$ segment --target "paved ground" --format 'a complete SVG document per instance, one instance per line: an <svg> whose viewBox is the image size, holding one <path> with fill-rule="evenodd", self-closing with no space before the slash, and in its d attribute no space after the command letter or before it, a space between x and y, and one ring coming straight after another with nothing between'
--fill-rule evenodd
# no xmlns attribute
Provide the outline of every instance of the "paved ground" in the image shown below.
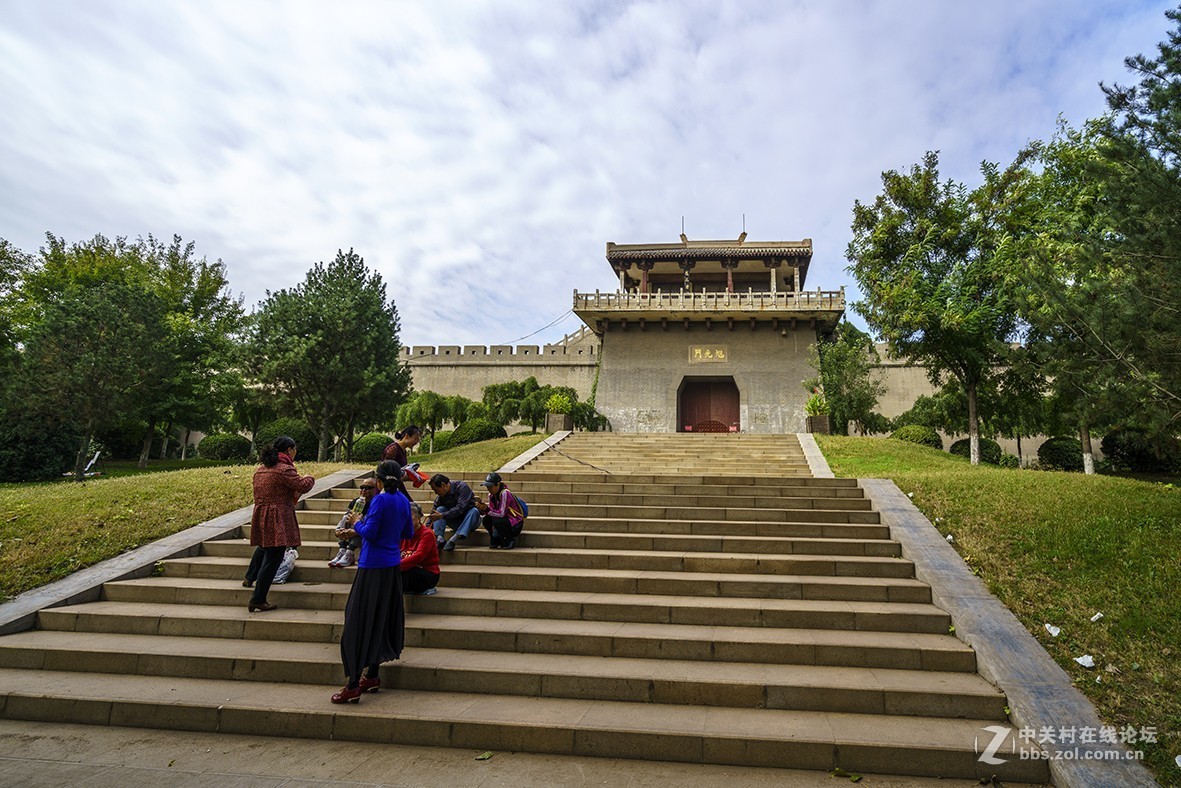
<svg viewBox="0 0 1181 788"><path fill-rule="evenodd" d="M296 788L315 786L435 785L464 786L591 785L628 786L796 786L833 788L848 782L825 773L517 753L496 753L488 761L476 761L477 751L439 748L305 740L0 720L0 785L26 788L168 786L223 788ZM858 785L897 788L908 786L975 786L976 781L866 775Z"/></svg>

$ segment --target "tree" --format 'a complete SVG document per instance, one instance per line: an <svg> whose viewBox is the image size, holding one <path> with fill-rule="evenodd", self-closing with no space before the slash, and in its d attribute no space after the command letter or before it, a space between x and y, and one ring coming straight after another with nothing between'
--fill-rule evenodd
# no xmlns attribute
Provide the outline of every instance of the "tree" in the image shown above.
<svg viewBox="0 0 1181 788"><path fill-rule="evenodd" d="M420 391L412 393L409 398L399 409L397 413L397 422L403 425L416 424L428 431L428 452L433 453L435 433L450 416L450 409L448 398L431 391Z"/></svg>
<svg viewBox="0 0 1181 788"><path fill-rule="evenodd" d="M995 249L1014 214L1002 210L1023 176L1022 159L1003 172L989 162L982 165L983 184L970 192L963 184L939 180L937 153L929 152L907 175L892 170L882 174L883 192L869 205L855 202L851 241L846 252L850 271L859 283L866 298L853 307L898 355L925 366L934 385L939 385L943 375L950 374L960 382L967 396L971 463L979 464L979 390L992 372L1016 327L1009 296L995 267Z"/></svg>
<svg viewBox="0 0 1181 788"><path fill-rule="evenodd" d="M848 422L855 421L863 425L870 419L879 399L885 392L882 375L876 368L880 359L871 337L844 320L836 328L830 338L822 340L809 348L809 362L819 375L804 381L806 391L822 388L830 409L830 426L836 434L848 434Z"/></svg>
<svg viewBox="0 0 1181 788"><path fill-rule="evenodd" d="M367 269L362 258L351 249L347 252L339 251L331 264L316 263L299 286L269 293L253 317L248 342L253 377L307 420L319 436L318 460L326 460L335 429L363 410L375 418L392 416L410 388L410 370L399 361L399 321L395 303L386 300L386 287L380 275Z"/></svg>

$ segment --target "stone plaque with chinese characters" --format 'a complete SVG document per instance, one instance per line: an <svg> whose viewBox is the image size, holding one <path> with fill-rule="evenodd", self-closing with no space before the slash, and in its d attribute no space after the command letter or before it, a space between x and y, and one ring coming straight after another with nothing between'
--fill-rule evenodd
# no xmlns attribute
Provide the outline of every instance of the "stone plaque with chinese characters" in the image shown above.
<svg viewBox="0 0 1181 788"><path fill-rule="evenodd" d="M725 346L691 346L689 349L689 363L726 363L729 359L729 349Z"/></svg>

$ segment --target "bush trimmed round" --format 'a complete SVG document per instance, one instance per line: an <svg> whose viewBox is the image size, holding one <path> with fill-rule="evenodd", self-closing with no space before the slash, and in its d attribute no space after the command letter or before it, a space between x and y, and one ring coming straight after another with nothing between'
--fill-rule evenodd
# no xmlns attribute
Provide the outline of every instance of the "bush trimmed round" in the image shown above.
<svg viewBox="0 0 1181 788"><path fill-rule="evenodd" d="M262 449L273 442L279 436L286 435L295 440L297 448L302 454L305 459L314 459L318 451L319 441L317 436L306 422L297 418L285 417L261 426L254 436L256 450L261 453Z"/></svg>
<svg viewBox="0 0 1181 788"><path fill-rule="evenodd" d="M990 438L979 437L980 461L995 465L999 464L1003 453L999 444ZM949 453L970 459L970 439L965 438L956 441L950 446Z"/></svg>
<svg viewBox="0 0 1181 788"><path fill-rule="evenodd" d="M1008 468L1015 469L1020 468L1020 459L1015 455L1007 453L1003 453L1000 458L998 465L1003 468Z"/></svg>
<svg viewBox="0 0 1181 788"><path fill-rule="evenodd" d="M440 430L435 432L433 439L433 452L439 452L451 448L453 444L452 440L454 431L450 430ZM430 441L429 437L419 444L420 448L425 445L429 447Z"/></svg>
<svg viewBox="0 0 1181 788"><path fill-rule="evenodd" d="M81 437L70 427L45 423L32 417L13 413L0 414L0 482L24 482L57 479L73 468ZM95 455L96 447L92 441L86 461Z"/></svg>
<svg viewBox="0 0 1181 788"><path fill-rule="evenodd" d="M200 459L245 461L250 458L251 450L251 444L250 440L241 435L234 433L213 433L205 436L200 442L197 448L198 455Z"/></svg>
<svg viewBox="0 0 1181 788"><path fill-rule="evenodd" d="M352 455L354 461L370 462L375 463L381 460L385 449L394 439L387 435L377 432L370 432L356 439L353 444Z"/></svg>
<svg viewBox="0 0 1181 788"><path fill-rule="evenodd" d="M890 437L895 439L927 446L939 450L943 449L942 439L933 428L916 425L906 425L894 431Z"/></svg>
<svg viewBox="0 0 1181 788"><path fill-rule="evenodd" d="M451 435L451 446L453 447L488 440L507 437L507 433L503 427L490 421L479 419L471 419L459 426Z"/></svg>
<svg viewBox="0 0 1181 788"><path fill-rule="evenodd" d="M1145 431L1129 428L1115 428L1108 432L1101 441L1101 449L1104 456L1115 469L1144 473L1168 473L1176 470L1181 463L1181 447L1175 437L1165 436L1152 438Z"/></svg>
<svg viewBox="0 0 1181 788"><path fill-rule="evenodd" d="M1083 471L1083 464L1081 444L1078 439L1066 437L1053 437L1042 443L1038 450L1038 460L1041 467L1048 470Z"/></svg>

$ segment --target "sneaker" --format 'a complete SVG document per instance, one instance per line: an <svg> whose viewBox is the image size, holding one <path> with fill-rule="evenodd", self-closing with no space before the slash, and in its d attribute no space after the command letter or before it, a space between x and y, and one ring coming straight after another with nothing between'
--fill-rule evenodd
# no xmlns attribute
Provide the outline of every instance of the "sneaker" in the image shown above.
<svg viewBox="0 0 1181 788"><path fill-rule="evenodd" d="M443 551L452 551L455 549L455 545L454 541L447 541L443 546Z"/></svg>
<svg viewBox="0 0 1181 788"><path fill-rule="evenodd" d="M353 566L356 561L356 555L354 550L345 550L345 556L337 565L337 567L346 567Z"/></svg>
<svg viewBox="0 0 1181 788"><path fill-rule="evenodd" d="M335 557L328 562L329 567L336 567L341 566L341 562L345 557L347 552L347 548L340 548Z"/></svg>
<svg viewBox="0 0 1181 788"><path fill-rule="evenodd" d="M442 550L444 549L445 541L442 539L437 539L437 549L441 551Z"/></svg>
<svg viewBox="0 0 1181 788"><path fill-rule="evenodd" d="M423 591L421 595L433 595L437 593L437 588L430 588L424 591Z"/></svg>
<svg viewBox="0 0 1181 788"><path fill-rule="evenodd" d="M504 544L502 549L510 550L515 548L515 539L511 539L505 544Z"/></svg>

